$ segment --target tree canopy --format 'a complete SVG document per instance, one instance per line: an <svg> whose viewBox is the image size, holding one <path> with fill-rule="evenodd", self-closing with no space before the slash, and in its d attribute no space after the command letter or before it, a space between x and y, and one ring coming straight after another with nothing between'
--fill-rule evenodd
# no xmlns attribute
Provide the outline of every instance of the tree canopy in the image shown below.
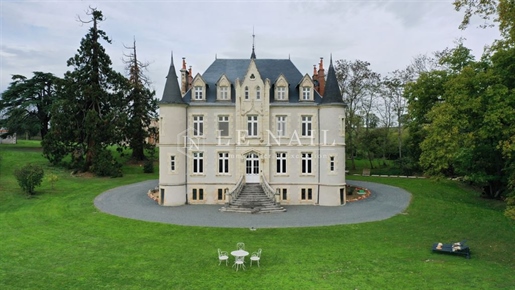
<svg viewBox="0 0 515 290"><path fill-rule="evenodd" d="M57 91L61 80L57 77L50 73L39 72L35 71L30 79L22 75L12 75L12 81L7 90L3 92L0 101L0 111L4 111L5 117L0 125L8 129L9 134L29 132L33 136L39 132L43 139L49 130L51 115L51 105L57 100Z"/></svg>
<svg viewBox="0 0 515 290"><path fill-rule="evenodd" d="M111 43L105 32L97 27L99 22L103 21L102 12L92 8L88 14L92 19L86 23L92 24L88 32L82 40L76 55L69 59L67 65L73 69L65 73L63 89L60 93L61 98L52 108L52 126L50 131L43 141L44 155L51 161L55 163L60 161L66 155L71 154L74 164L85 171L99 169L93 165L98 158L109 158L110 154L102 153L108 146L121 143L123 139L123 127L127 119L125 112L126 104L125 96L128 89L128 83L125 77L111 68L112 63L101 42Z"/></svg>

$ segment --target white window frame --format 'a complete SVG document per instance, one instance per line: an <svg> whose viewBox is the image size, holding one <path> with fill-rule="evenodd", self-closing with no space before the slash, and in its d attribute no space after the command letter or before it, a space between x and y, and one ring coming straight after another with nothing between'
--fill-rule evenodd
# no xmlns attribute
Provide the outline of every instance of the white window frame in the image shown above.
<svg viewBox="0 0 515 290"><path fill-rule="evenodd" d="M204 153L202 152L193 152L193 156L192 161L193 162L192 166L192 170L193 174L203 174L204 172Z"/></svg>
<svg viewBox="0 0 515 290"><path fill-rule="evenodd" d="M258 123L258 116L256 115L248 115L247 118L247 136L250 137L257 137L258 135L258 128L259 130Z"/></svg>
<svg viewBox="0 0 515 290"><path fill-rule="evenodd" d="M278 137L285 137L286 135L287 116L283 115L277 115L276 118L276 132Z"/></svg>
<svg viewBox="0 0 515 290"><path fill-rule="evenodd" d="M203 100L203 86L195 86L194 89L194 100Z"/></svg>
<svg viewBox="0 0 515 290"><path fill-rule="evenodd" d="M219 89L219 100L229 100L229 91L228 86L220 86Z"/></svg>
<svg viewBox="0 0 515 290"><path fill-rule="evenodd" d="M336 170L336 163L335 156L329 156L329 172L335 172Z"/></svg>
<svg viewBox="0 0 515 290"><path fill-rule="evenodd" d="M221 174L228 175L229 173L229 153L227 152L218 152L218 173Z"/></svg>
<svg viewBox="0 0 515 290"><path fill-rule="evenodd" d="M310 152L302 152L301 155L301 174L305 175L309 175L313 174L313 154Z"/></svg>
<svg viewBox="0 0 515 290"><path fill-rule="evenodd" d="M197 137L204 136L204 116L202 115L193 115L193 136Z"/></svg>
<svg viewBox="0 0 515 290"><path fill-rule="evenodd" d="M284 86L278 86L276 90L276 100L278 100L283 101L287 99L286 96L286 87Z"/></svg>
<svg viewBox="0 0 515 290"><path fill-rule="evenodd" d="M276 173L279 174L287 174L287 153L285 152L277 152L276 155Z"/></svg>
<svg viewBox="0 0 515 290"><path fill-rule="evenodd" d="M170 161L169 166L170 164L169 168L169 172L173 172L172 173L176 172L177 167L177 163L176 156L174 155L170 155L169 158L169 163Z"/></svg>
<svg viewBox="0 0 515 290"><path fill-rule="evenodd" d="M219 136L222 137L229 137L230 135L230 130L229 132L230 127L229 116L227 115L219 115L218 118L218 126ZM223 132L220 128L220 124L223 123L227 123L227 131L225 135L221 133Z"/></svg>
<svg viewBox="0 0 515 290"><path fill-rule="evenodd" d="M302 86L302 99L300 100L307 101L311 100L311 87L304 86L303 88Z"/></svg>
<svg viewBox="0 0 515 290"><path fill-rule="evenodd" d="M302 115L301 118L301 136L304 137L311 137L312 135L313 126L312 119L313 119L312 116L308 115Z"/></svg>

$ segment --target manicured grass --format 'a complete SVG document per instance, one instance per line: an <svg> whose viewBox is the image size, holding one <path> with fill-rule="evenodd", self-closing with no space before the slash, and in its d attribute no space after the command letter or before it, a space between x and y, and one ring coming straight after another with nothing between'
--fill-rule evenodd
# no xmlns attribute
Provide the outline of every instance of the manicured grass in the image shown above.
<svg viewBox="0 0 515 290"><path fill-rule="evenodd" d="M350 176L354 179L381 182L404 188L413 194L412 203L404 213L383 221L359 224L310 228L285 228L249 230L244 229L189 227L124 219L99 212L93 205L93 198L110 188L147 179L156 179L158 174L146 175L135 167L126 168L124 178L74 178L65 170L49 167L36 146L0 145L0 289L294 289L511 289L515 283L515 256L511 247L515 238L515 223L502 216L504 207L501 202L481 199L476 192L452 181L435 181L424 179L378 178ZM41 187L36 188L37 194L35 198L28 199L23 195L12 175L13 168L28 162L43 164L46 170L60 176L54 191L46 179ZM245 242L247 250L263 249L260 269L254 266L238 272L224 265L218 266L216 249L233 250L239 241ZM472 251L472 258L468 260L462 257L434 254L430 251L433 242L453 242L467 238Z"/></svg>

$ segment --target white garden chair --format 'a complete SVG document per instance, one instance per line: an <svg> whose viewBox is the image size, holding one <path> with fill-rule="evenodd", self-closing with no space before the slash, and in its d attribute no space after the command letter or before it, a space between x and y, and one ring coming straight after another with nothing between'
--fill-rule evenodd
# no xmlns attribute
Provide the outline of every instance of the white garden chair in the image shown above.
<svg viewBox="0 0 515 290"><path fill-rule="evenodd" d="M233 265L233 267L236 267L236 271L238 271L239 268L243 268L245 270L246 268L244 262L244 257L242 256L237 256L235 259L235 261Z"/></svg>
<svg viewBox="0 0 515 290"><path fill-rule="evenodd" d="M259 263L261 255L262 249L258 249L258 251L253 253L252 254L250 258L250 266L252 266L252 262L255 261L257 262L259 268L259 265L260 267Z"/></svg>
<svg viewBox="0 0 515 290"><path fill-rule="evenodd" d="M239 242L238 244L237 242L237 250L245 250L245 244L243 242Z"/></svg>
<svg viewBox="0 0 515 290"><path fill-rule="evenodd" d="M228 264L229 257L227 252L225 251L221 251L219 248L218 250L219 266L223 260L224 262L225 260L226 264L227 266Z"/></svg>

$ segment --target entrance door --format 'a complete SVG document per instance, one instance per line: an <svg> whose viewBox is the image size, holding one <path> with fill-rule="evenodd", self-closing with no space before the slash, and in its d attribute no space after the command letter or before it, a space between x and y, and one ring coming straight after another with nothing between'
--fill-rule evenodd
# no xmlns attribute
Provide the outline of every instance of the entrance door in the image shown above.
<svg viewBox="0 0 515 290"><path fill-rule="evenodd" d="M258 155L254 153L251 153L246 156L246 183L259 183L259 159Z"/></svg>

